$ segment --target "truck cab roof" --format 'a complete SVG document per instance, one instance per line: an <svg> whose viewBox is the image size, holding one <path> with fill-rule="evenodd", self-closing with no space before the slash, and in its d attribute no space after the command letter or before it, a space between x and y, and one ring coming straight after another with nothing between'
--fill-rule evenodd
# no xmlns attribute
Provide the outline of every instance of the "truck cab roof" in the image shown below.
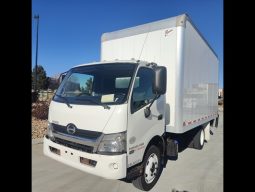
<svg viewBox="0 0 255 192"><path fill-rule="evenodd" d="M74 66L73 68L84 66L92 65L107 64L112 64L117 63L115 64L124 63L137 64L141 65L145 65L149 63L150 62L145 61L130 59L132 60L120 60L104 61L94 62L82 64Z"/></svg>

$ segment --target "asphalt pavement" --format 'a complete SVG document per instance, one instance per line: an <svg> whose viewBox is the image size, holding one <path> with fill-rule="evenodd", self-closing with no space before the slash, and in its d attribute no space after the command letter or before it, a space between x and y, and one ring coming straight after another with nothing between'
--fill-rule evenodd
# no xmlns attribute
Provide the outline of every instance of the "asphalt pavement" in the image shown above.
<svg viewBox="0 0 255 192"><path fill-rule="evenodd" d="M176 191L183 192L181 191L194 192L223 192L223 121L222 112L220 112L220 119L218 128L211 128L213 133L209 142L205 144L203 150L190 149L189 147L180 153L177 161L169 161L163 171L157 183L151 191L152 192L157 192L161 191L168 192ZM67 166L49 158L43 155L43 145L39 141L39 144L32 144L32 192L39 192L102 192L106 191L119 192L129 192L140 191L133 186L132 183L127 183L117 180L109 180L92 175Z"/></svg>

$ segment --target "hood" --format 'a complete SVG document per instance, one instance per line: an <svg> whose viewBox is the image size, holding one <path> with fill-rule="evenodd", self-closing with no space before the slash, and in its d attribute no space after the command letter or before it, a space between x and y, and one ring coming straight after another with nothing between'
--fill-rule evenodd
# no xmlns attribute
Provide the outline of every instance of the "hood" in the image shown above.
<svg viewBox="0 0 255 192"><path fill-rule="evenodd" d="M62 126L66 126L70 123L74 124L78 129L87 130L91 131L102 132L106 134L116 133L126 131L127 121L127 108L128 110L127 104L115 105L110 105L110 109L106 109L102 106L88 105L79 105L71 104L73 108L69 108L65 103L61 103L52 101L50 105L49 112L49 122L57 124Z"/></svg>
<svg viewBox="0 0 255 192"><path fill-rule="evenodd" d="M49 112L49 122L64 126L66 126L70 123L74 124L78 129L102 132L114 111L115 111L116 105L112 105L111 104L110 109L106 109L105 110L103 106L89 105L79 105L71 104L73 108L69 108L65 103L61 103L53 101L52 101L50 105Z"/></svg>

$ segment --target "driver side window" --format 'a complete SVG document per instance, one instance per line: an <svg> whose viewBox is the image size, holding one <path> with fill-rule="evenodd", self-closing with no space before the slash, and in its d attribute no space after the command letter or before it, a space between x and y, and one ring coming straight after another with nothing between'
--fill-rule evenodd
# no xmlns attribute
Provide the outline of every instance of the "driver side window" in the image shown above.
<svg viewBox="0 0 255 192"><path fill-rule="evenodd" d="M152 91L153 75L154 75L153 70L149 68L141 67L138 71L136 78L135 77L135 82L132 95L131 102L131 113L133 113L147 105L155 96Z"/></svg>

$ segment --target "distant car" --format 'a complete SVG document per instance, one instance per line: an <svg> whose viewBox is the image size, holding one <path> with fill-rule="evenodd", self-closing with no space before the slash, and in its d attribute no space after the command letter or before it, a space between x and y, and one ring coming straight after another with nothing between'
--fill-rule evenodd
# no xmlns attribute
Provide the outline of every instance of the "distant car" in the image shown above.
<svg viewBox="0 0 255 192"><path fill-rule="evenodd" d="M219 98L218 101L218 105L223 105L223 98Z"/></svg>

